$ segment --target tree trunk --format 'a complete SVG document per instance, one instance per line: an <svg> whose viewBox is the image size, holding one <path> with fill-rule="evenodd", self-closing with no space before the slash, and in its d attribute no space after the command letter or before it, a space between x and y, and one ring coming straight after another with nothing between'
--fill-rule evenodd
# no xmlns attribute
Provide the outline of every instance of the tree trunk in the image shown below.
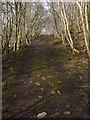
<svg viewBox="0 0 90 120"><path fill-rule="evenodd" d="M73 42L69 29L69 25L66 15L64 4L63 0L62 1L62 7L61 14L63 19L65 32L66 37L69 44L72 50L73 54L76 52L77 53L79 53L79 51L74 48ZM58 2L59 6L61 5L59 4Z"/></svg>
<svg viewBox="0 0 90 120"><path fill-rule="evenodd" d="M86 20L84 23L83 11L82 13L82 8L79 2L77 0L76 2L79 8L80 12L81 19L82 23L83 31L85 42L86 47L89 58L90 60L90 51L89 40L87 31L88 27L88 23L85 23L85 22L89 22L87 20L87 11L86 10L88 9L86 8L85 9L85 13L86 13L85 16ZM86 5L85 5L85 7L88 7ZM86 26L84 25L86 24Z"/></svg>

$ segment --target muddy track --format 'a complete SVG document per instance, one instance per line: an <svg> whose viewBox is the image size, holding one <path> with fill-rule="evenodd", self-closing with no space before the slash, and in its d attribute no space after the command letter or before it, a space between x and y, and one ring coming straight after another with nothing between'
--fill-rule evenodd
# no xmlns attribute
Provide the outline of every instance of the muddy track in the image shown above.
<svg viewBox="0 0 90 120"><path fill-rule="evenodd" d="M67 55L68 51L65 51L62 45L55 45L49 37L48 37L43 36L45 37L43 37L32 42L32 44L26 48L26 53L25 51L23 62L23 66L21 66L21 70L17 76L15 80L15 85L9 91L9 95L5 97L4 95L5 100L3 104L8 103L6 104L10 106L3 112L3 117L6 118L27 118L36 117L37 114L43 111L46 111L48 115L45 117L56 117L67 118L67 117L71 118L75 117L82 118L84 117L86 113L86 109L84 89L83 91L80 87L84 84L84 80L87 79L86 75L87 74L83 75L82 74L78 68L74 69L74 72L71 68L67 68L68 64L69 66L71 65L69 60L70 58L72 63L73 59L72 57L71 59L71 54ZM78 76L82 76L82 82L80 79ZM6 89L5 93L7 94L8 93ZM75 63L78 62L76 59ZM8 86L8 81L7 84Z"/></svg>

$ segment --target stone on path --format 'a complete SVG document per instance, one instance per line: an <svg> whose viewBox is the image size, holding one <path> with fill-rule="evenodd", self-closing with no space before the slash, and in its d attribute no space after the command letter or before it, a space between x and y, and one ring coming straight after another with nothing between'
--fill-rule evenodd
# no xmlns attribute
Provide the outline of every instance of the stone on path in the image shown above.
<svg viewBox="0 0 90 120"><path fill-rule="evenodd" d="M45 112L41 112L43 113L39 113L37 116L37 118L43 118L48 114Z"/></svg>

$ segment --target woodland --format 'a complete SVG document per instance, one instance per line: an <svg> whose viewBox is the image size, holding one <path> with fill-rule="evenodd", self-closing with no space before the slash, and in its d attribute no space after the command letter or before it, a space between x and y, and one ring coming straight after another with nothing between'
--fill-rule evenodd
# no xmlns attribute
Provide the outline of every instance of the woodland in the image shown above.
<svg viewBox="0 0 90 120"><path fill-rule="evenodd" d="M12 0L7 2L0 2L0 27L0 50L2 57L2 84L0 84L2 87L2 118L90 118L90 99L89 101L90 93L89 76L90 66L89 68L90 60L90 2L87 0L77 0L73 2L64 2L64 0L55 0L57 1L52 0L40 1L36 2L32 0L25 2Z"/></svg>

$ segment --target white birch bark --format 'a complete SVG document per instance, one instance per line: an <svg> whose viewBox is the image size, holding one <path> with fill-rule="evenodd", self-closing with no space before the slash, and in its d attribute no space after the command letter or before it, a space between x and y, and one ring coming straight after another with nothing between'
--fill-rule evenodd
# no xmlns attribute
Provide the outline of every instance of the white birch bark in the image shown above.
<svg viewBox="0 0 90 120"><path fill-rule="evenodd" d="M82 21L83 33L84 34L85 44L86 45L86 49L87 49L88 56L90 60L90 48L89 48L89 38L88 38L88 33L87 33L87 30L88 30L88 20L87 20L87 8L86 8L87 6L85 5L85 21L84 21L83 12L82 12L82 8L80 4L78 1L76 1L77 6L77 4L80 11L81 21ZM86 23L85 23L86 22Z"/></svg>
<svg viewBox="0 0 90 120"><path fill-rule="evenodd" d="M79 52L78 50L74 48L73 42L69 29L69 25L66 14L63 0L61 0L62 4L62 9L61 13L63 18L65 31L66 36L67 40L68 41L74 55L74 52L80 53ZM59 3L59 2L58 1L58 3Z"/></svg>

